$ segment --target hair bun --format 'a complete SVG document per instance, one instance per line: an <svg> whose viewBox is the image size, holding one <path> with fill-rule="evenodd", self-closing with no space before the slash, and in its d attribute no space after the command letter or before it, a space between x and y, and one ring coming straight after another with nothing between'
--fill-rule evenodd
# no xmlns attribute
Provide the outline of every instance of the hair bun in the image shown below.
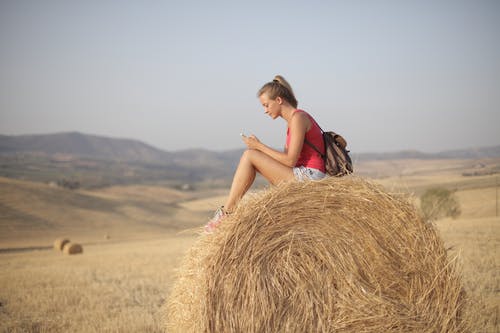
<svg viewBox="0 0 500 333"><path fill-rule="evenodd" d="M283 77L280 75L276 75L273 80L273 82L276 82L282 84L284 81Z"/></svg>
<svg viewBox="0 0 500 333"><path fill-rule="evenodd" d="M258 96L260 96L264 93L268 93L269 97L273 99L277 98L278 96L283 98L289 102L295 109L298 103L295 97L292 89L289 83L280 75L275 75L272 81L265 84L258 92Z"/></svg>

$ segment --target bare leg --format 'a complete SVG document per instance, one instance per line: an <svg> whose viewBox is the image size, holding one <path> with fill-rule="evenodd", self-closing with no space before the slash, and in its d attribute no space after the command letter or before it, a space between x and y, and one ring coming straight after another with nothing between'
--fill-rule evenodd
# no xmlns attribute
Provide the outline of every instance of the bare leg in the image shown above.
<svg viewBox="0 0 500 333"><path fill-rule="evenodd" d="M282 164L265 154L256 150L248 150L243 153L235 173L228 198L225 204L225 209L230 212L252 185L256 176L256 172L260 173L272 184L276 184L282 181L293 180L294 178L292 168Z"/></svg>

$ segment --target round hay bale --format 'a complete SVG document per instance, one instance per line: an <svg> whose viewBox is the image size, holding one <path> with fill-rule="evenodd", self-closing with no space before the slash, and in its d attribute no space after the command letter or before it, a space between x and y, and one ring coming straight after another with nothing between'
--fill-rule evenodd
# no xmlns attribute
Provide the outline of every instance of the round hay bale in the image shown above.
<svg viewBox="0 0 500 333"><path fill-rule="evenodd" d="M468 322L463 314L466 300L456 262L448 257L442 241L433 226L423 221L407 197L389 194L381 187L363 179L351 176L340 178L329 178L315 182L290 182L246 197L232 214L228 216L213 234L202 235L188 253L178 273L178 279L163 310L165 324L168 331L187 332L460 332L468 331Z"/></svg>
<svg viewBox="0 0 500 333"><path fill-rule="evenodd" d="M63 253L70 255L83 253L83 247L79 244L70 242L65 245L63 249Z"/></svg>
<svg viewBox="0 0 500 333"><path fill-rule="evenodd" d="M56 239L54 242L54 249L60 251L62 251L65 245L70 242L70 240L65 238L59 238L61 239Z"/></svg>

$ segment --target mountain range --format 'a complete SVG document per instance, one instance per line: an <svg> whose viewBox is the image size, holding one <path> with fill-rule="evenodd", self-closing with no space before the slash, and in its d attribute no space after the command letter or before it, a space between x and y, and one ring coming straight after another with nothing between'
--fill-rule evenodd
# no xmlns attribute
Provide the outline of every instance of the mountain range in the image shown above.
<svg viewBox="0 0 500 333"><path fill-rule="evenodd" d="M195 163L213 162L228 159L232 160L240 156L243 149L232 150L219 152L205 149L190 149L172 152L162 150L140 141L131 139L115 138L85 134L77 132L66 132L53 134L9 136L0 134L0 154L25 153L40 153L49 155L60 154L66 154L74 156L100 159L132 162L133 161L160 163L184 162ZM456 150L450 150L434 153L429 153L412 150L393 152L363 153L350 153L358 160L366 161L373 160L409 159L446 159L493 158L500 157L500 145L486 147L467 148Z"/></svg>
<svg viewBox="0 0 500 333"><path fill-rule="evenodd" d="M16 136L0 135L0 176L30 178L46 181L58 177L85 179L87 184L93 178L92 185L103 185L127 182L167 180L182 182L188 182L219 179L230 180L243 150L239 149L219 152L202 149L191 149L171 152L162 150L137 140L105 137L74 132L37 135L20 135ZM416 151L406 151L383 153L364 153L350 152L354 163L359 163L376 160L431 159L479 159L500 157L500 145L495 146L445 151L437 153L428 153Z"/></svg>

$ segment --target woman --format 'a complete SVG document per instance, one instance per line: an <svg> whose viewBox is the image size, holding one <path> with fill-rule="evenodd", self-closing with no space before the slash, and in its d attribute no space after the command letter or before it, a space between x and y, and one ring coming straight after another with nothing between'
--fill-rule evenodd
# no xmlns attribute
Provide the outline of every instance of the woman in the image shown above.
<svg viewBox="0 0 500 333"><path fill-rule="evenodd" d="M225 216L233 210L239 201L252 185L258 172L274 185L284 181L301 180L318 180L325 177L325 168L323 158L309 145L304 143L305 139L324 152L324 146L321 129L311 116L304 111L297 109L297 101L291 87L283 77L278 75L272 81L267 83L259 90L257 94L266 114L270 116L273 120L279 117L283 118L288 125L286 144L283 152L275 150L261 142L253 135L248 137L242 136L244 142L248 148L243 154L235 173L226 203L215 212L214 216L205 227L206 232L212 232Z"/></svg>

